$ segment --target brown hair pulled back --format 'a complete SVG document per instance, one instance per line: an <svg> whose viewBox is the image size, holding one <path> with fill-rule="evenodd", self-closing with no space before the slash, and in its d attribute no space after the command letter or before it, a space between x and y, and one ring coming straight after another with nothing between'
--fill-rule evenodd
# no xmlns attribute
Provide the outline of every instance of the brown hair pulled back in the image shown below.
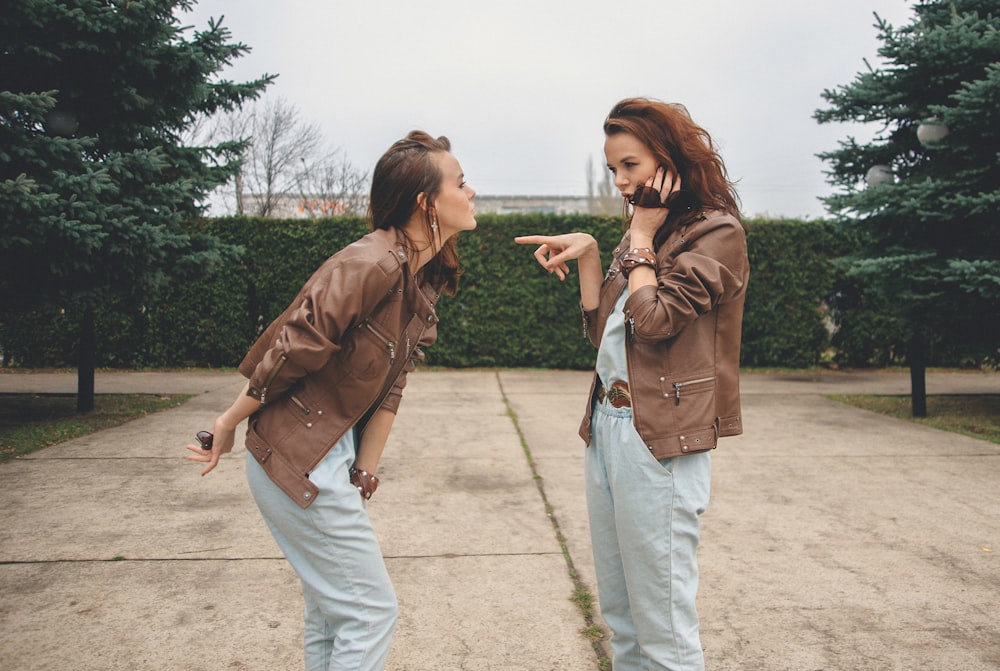
<svg viewBox="0 0 1000 671"><path fill-rule="evenodd" d="M405 226L419 206L418 196L422 193L426 194L427 207L425 213L426 239L433 244L439 237L432 228L433 204L440 190L443 176L432 155L436 153L451 152L450 140L443 136L435 138L425 132L415 130L391 146L378 161L373 173L367 220L370 230L385 230L394 228L406 235ZM454 295L457 290L459 267L455 236L443 244L436 254L421 270L425 280L449 295ZM408 243L412 254L415 249L414 241L407 235Z"/></svg>
<svg viewBox="0 0 1000 671"><path fill-rule="evenodd" d="M727 212L739 218L739 198L708 132L694 122L683 105L644 98L627 98L615 104L604 123L604 133L609 136L619 133L630 133L648 147L660 163L680 177L682 188L691 192L699 205L696 209L712 208Z"/></svg>

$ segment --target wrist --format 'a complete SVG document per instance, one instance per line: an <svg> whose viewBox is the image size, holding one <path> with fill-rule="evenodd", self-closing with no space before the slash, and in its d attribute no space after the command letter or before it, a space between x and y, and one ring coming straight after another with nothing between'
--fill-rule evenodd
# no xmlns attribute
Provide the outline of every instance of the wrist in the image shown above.
<svg viewBox="0 0 1000 671"><path fill-rule="evenodd" d="M365 500L369 500L376 490L379 483L378 477L371 472L361 469L356 466L352 466L349 470L350 480L351 484L355 486L361 495Z"/></svg>
<svg viewBox="0 0 1000 671"><path fill-rule="evenodd" d="M627 280L631 271L640 267L645 266L655 270L657 266L657 257L650 247L638 247L632 246L620 258L620 264L621 272Z"/></svg>
<svg viewBox="0 0 1000 671"><path fill-rule="evenodd" d="M632 230L629 237L630 248L653 248L653 236L644 232Z"/></svg>
<svg viewBox="0 0 1000 671"><path fill-rule="evenodd" d="M373 474L377 471L377 463L367 463L365 459L357 458L351 467L359 470L363 470Z"/></svg>
<svg viewBox="0 0 1000 671"><path fill-rule="evenodd" d="M235 433L240 421L231 416L230 412L226 412L219 416L214 425L214 430L216 433L221 432L230 432Z"/></svg>
<svg viewBox="0 0 1000 671"><path fill-rule="evenodd" d="M600 252L598 244L595 238L589 234L583 234L587 239L583 251L578 258L591 257L600 257Z"/></svg>

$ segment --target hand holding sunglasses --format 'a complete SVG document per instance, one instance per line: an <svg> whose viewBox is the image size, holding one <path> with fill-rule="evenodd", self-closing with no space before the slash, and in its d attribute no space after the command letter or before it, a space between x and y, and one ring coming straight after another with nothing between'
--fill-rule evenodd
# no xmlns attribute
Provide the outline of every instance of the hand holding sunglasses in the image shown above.
<svg viewBox="0 0 1000 671"><path fill-rule="evenodd" d="M645 185L638 186L628 202L634 206L648 208L662 208L677 211L688 211L694 208L696 204L692 192L673 187L676 185L672 182L669 193L664 199L662 192L666 182L667 170L661 166L654 177ZM660 182L659 187L654 186L658 177Z"/></svg>

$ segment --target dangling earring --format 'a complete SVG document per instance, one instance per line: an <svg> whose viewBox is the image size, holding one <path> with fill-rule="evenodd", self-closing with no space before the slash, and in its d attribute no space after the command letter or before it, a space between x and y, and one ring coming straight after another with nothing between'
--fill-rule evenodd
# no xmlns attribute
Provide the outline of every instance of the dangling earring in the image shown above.
<svg viewBox="0 0 1000 671"><path fill-rule="evenodd" d="M435 212L432 216L431 228L434 234L435 233L436 234L438 230L438 222L436 213Z"/></svg>

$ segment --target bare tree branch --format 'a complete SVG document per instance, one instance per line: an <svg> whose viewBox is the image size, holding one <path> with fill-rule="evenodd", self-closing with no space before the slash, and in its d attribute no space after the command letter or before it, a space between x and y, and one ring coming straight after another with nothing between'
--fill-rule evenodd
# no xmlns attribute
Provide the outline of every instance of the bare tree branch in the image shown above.
<svg viewBox="0 0 1000 671"><path fill-rule="evenodd" d="M318 124L304 120L298 109L283 98L265 99L216 118L213 127L202 131L214 140L237 142L244 139L250 139L249 148L243 157L242 166L238 174L212 202L213 209L231 213L263 217L317 217L344 214L363 214L367 207L368 174L354 167L340 149L329 149Z"/></svg>

